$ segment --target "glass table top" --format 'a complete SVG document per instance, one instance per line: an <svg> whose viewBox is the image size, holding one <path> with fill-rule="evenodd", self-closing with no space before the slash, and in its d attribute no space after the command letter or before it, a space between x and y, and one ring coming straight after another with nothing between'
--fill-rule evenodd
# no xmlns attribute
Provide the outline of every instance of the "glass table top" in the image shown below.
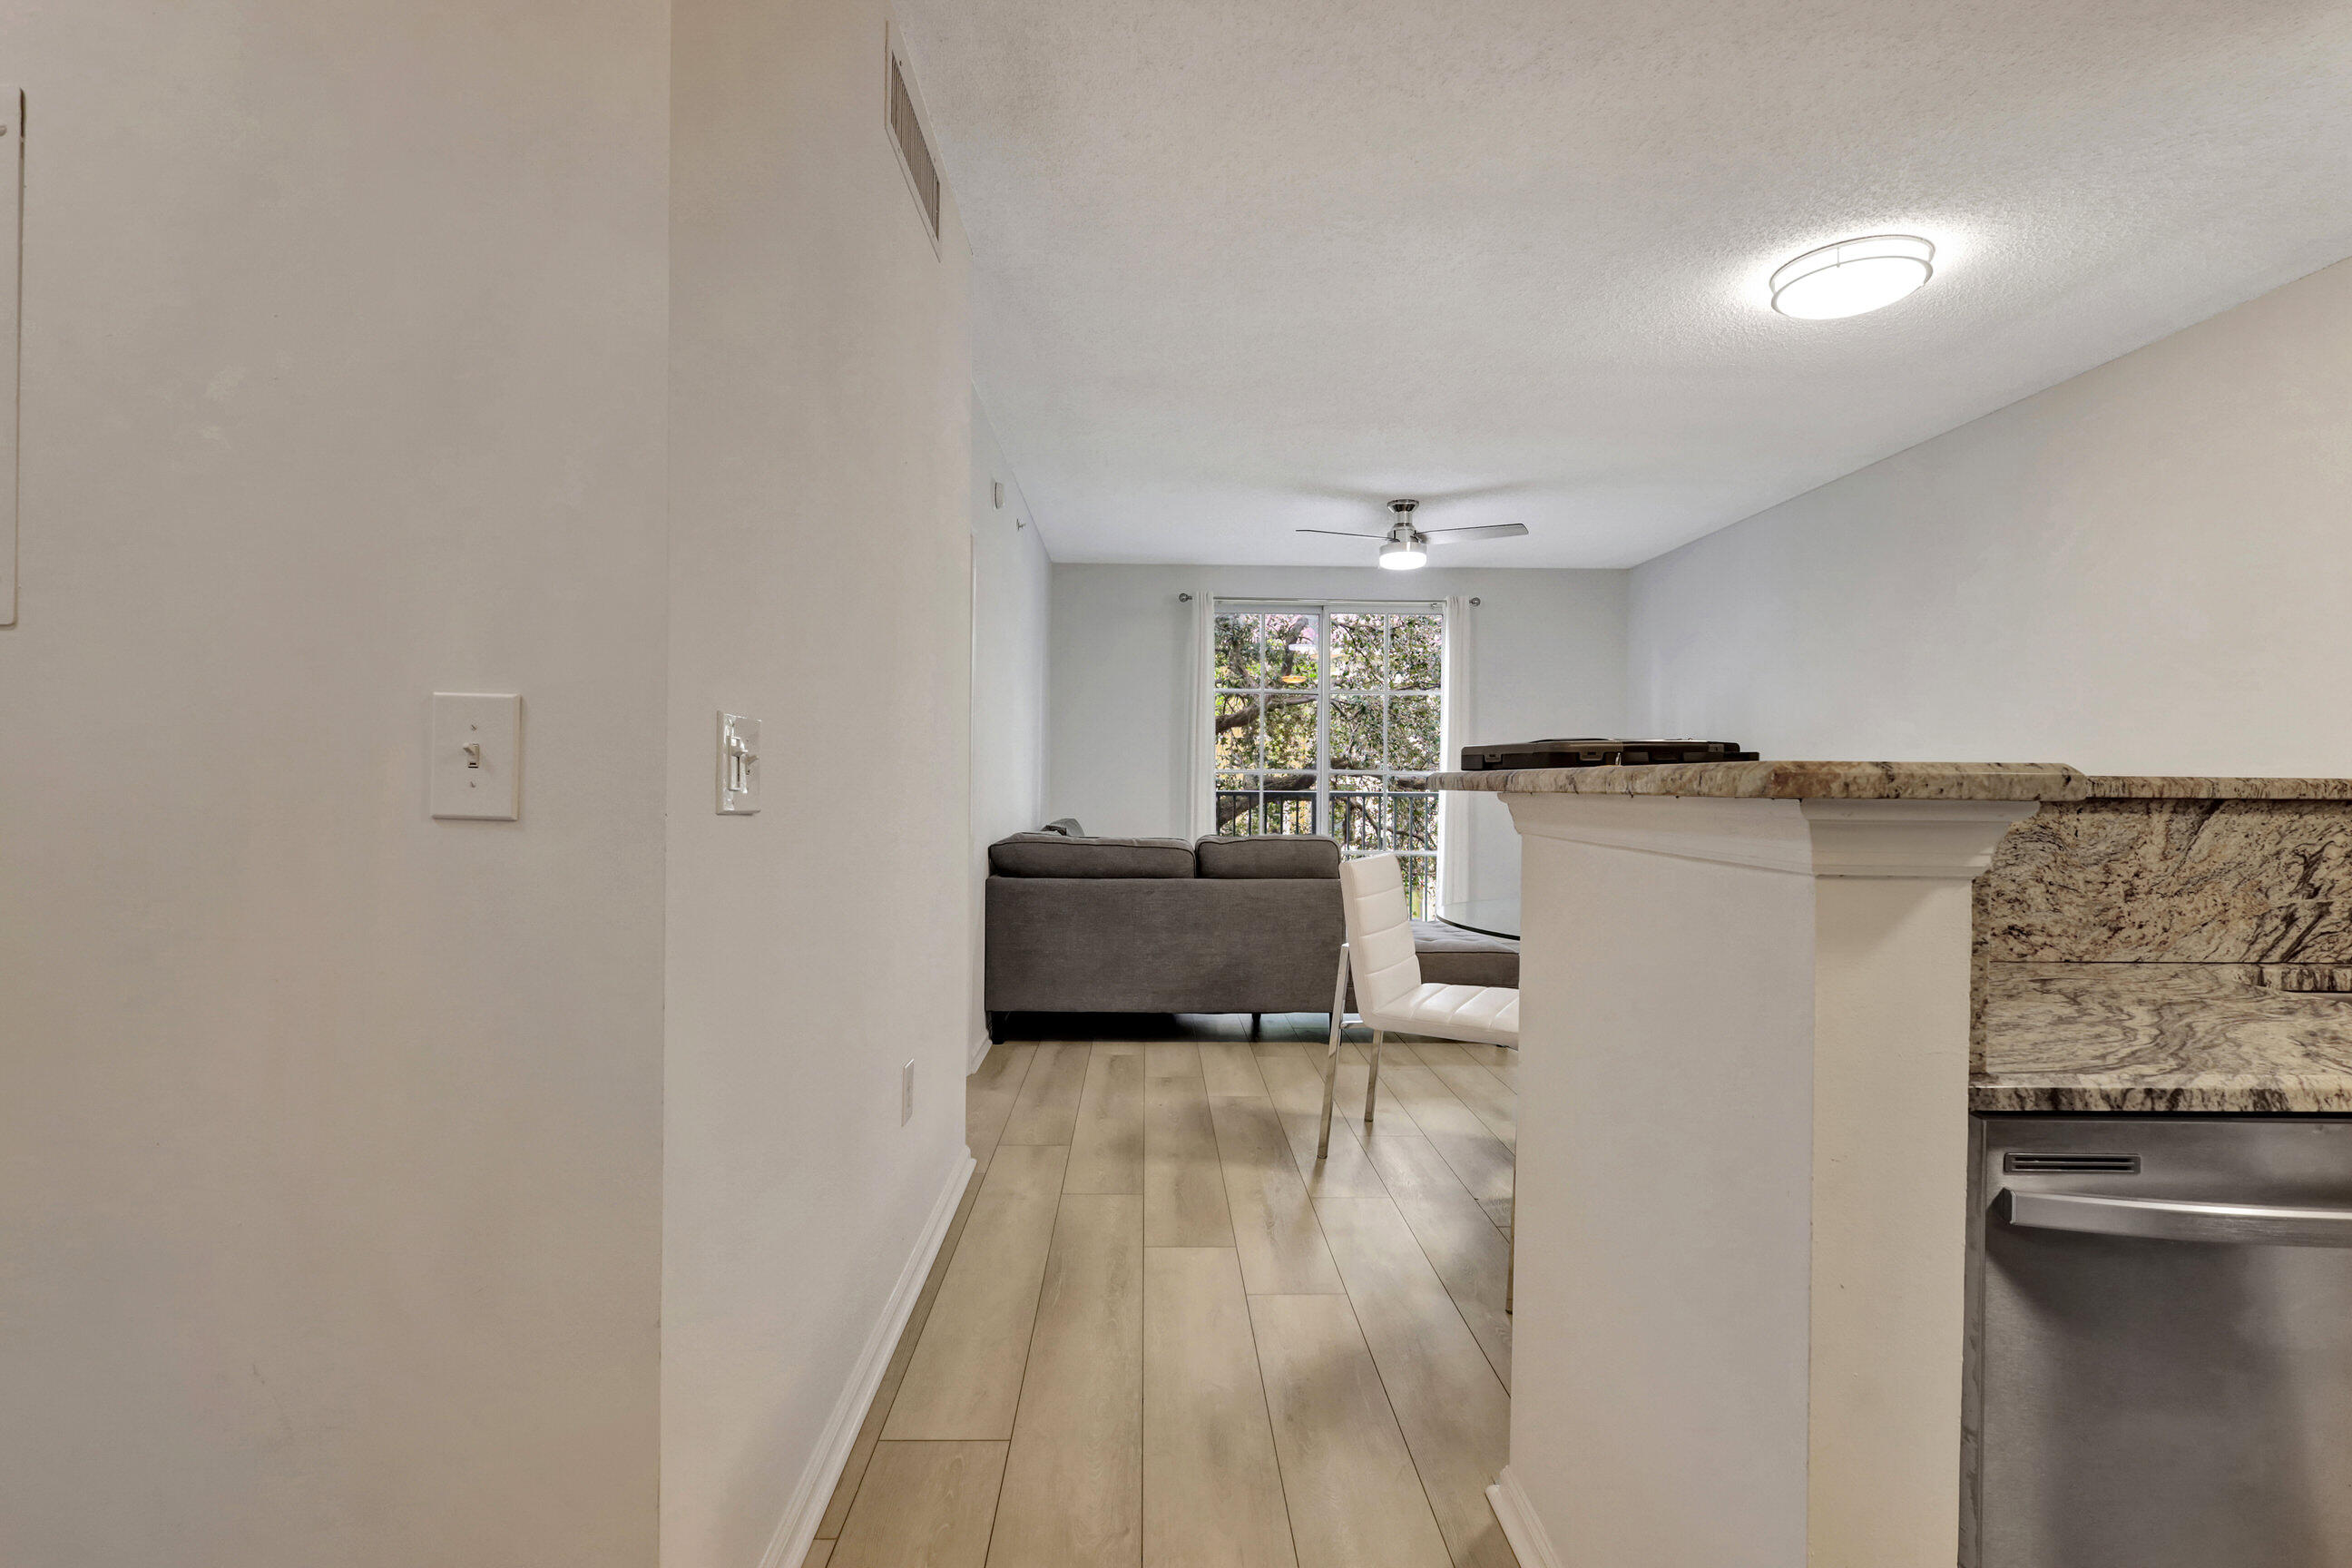
<svg viewBox="0 0 2352 1568"><path fill-rule="evenodd" d="M1438 918L1444 922L1483 934L1517 940L1521 933L1521 900L1514 897L1506 899L1470 900L1443 904L1437 910Z"/></svg>

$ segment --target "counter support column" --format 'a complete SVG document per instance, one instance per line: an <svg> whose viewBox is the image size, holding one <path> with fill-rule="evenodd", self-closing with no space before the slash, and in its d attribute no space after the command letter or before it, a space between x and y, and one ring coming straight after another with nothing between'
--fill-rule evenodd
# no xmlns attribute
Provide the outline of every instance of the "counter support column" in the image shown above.
<svg viewBox="0 0 2352 1568"><path fill-rule="evenodd" d="M1674 797L1505 793L1524 841L1523 1058L1511 1462L1495 1500L1527 1564L1641 1563L1680 1568L1948 1568L1957 1547L1971 881L2031 802Z"/></svg>

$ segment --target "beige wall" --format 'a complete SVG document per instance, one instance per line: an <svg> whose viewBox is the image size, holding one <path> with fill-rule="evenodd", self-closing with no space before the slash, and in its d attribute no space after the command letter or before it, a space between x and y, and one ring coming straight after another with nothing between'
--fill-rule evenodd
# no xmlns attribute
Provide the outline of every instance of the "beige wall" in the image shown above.
<svg viewBox="0 0 2352 1568"><path fill-rule="evenodd" d="M871 0L676 0L675 11L668 992L663 1324L663 1562L684 1568L754 1568L794 1509L824 1505L824 1435L929 1213L961 1163L970 956L966 744L971 625L966 248L951 206L938 252L925 234L884 129L885 11ZM760 717L767 805L752 818L713 814L716 710ZM916 1060L916 1114L899 1125L899 1069Z"/></svg>
<svg viewBox="0 0 2352 1568"><path fill-rule="evenodd" d="M646 1564L655 1552L660 1104L667 7L652 0L77 1L9 8L0 58L31 104L26 207L22 619L0 645L0 1562L29 1568L417 1568L417 1564ZM425 811L425 700L436 688L523 692L528 742L520 824L436 824Z"/></svg>
<svg viewBox="0 0 2352 1568"><path fill-rule="evenodd" d="M1630 679L1633 722L1667 733L1733 736L1776 756L2044 760L2112 773L2352 774L2352 729L2336 721L2347 659L2334 608L2352 595L2345 501L2352 493L2352 262L2338 264L1638 568L1633 575Z"/></svg>
<svg viewBox="0 0 2352 1568"><path fill-rule="evenodd" d="M1052 568L1048 816L1076 816L1090 834L1182 837L1186 832L1189 616L1182 591L1230 596L1436 600L1475 595L1473 723L1475 742L1621 733L1624 685L1625 572L1591 570L1429 568L1403 575L1377 568L1058 564ZM1463 802L1465 888L1449 896L1507 900L1518 892L1519 842L1502 806L1490 796Z"/></svg>
<svg viewBox="0 0 2352 1568"><path fill-rule="evenodd" d="M1052 565L1033 510L976 398L973 410L971 517L973 608L971 732L971 865L975 884L985 883L987 845L1010 834L1036 828L1043 822L1048 715L1047 678ZM984 1047L983 921L973 921L971 1027L975 1048ZM992 484L1003 485L1003 505L996 506ZM975 889L973 909L979 914L985 893Z"/></svg>
<svg viewBox="0 0 2352 1568"><path fill-rule="evenodd" d="M0 1562L47 1568L759 1564L826 1474L863 1354L960 1164L968 972L969 396L961 230L932 249L882 132L883 10L862 0L500 0L495 5L89 0L11 17L5 67L29 91L22 624L0 637ZM433 689L518 689L527 704L522 821L447 825L425 815L425 699ZM764 719L767 811L744 820L712 813L715 709ZM898 1065L918 1062L917 1115L898 1124Z"/></svg>

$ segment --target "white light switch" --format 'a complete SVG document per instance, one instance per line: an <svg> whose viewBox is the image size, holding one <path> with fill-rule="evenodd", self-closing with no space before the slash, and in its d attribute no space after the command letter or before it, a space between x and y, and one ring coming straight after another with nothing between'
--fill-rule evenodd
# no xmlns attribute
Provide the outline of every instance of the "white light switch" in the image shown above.
<svg viewBox="0 0 2352 1568"><path fill-rule="evenodd" d="M723 712L719 713L718 813L724 815L748 815L760 810L759 767L760 722L755 719Z"/></svg>
<svg viewBox="0 0 2352 1568"><path fill-rule="evenodd" d="M431 816L444 819L518 820L520 805L520 696L512 694L434 693L432 708L430 773Z"/></svg>

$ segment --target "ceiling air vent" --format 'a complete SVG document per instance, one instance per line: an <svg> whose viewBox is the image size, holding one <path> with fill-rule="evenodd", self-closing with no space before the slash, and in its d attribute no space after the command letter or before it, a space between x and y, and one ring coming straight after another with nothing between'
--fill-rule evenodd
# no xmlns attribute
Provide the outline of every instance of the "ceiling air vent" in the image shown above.
<svg viewBox="0 0 2352 1568"><path fill-rule="evenodd" d="M941 189L937 168L919 118L915 100L907 83L904 66L894 50L889 55L888 120L890 132L928 230L936 244L940 224Z"/></svg>
<svg viewBox="0 0 2352 1568"><path fill-rule="evenodd" d="M2127 1153L2084 1153L2064 1152L2032 1153L2011 1151L2005 1155L2004 1168L2010 1173L2099 1173L2138 1174L2142 1167L2139 1155Z"/></svg>

